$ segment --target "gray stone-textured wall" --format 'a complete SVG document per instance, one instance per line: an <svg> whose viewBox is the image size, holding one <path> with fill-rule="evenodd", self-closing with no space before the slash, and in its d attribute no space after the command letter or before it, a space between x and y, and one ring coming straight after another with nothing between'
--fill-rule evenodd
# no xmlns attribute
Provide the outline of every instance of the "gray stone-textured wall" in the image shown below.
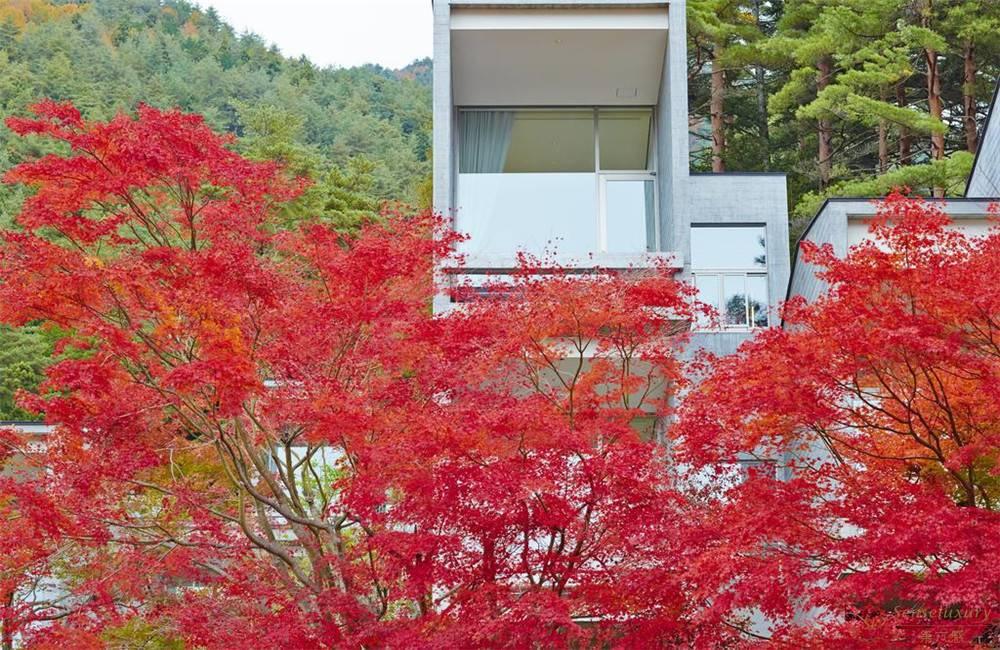
<svg viewBox="0 0 1000 650"><path fill-rule="evenodd" d="M452 212L453 150L453 128L452 92L450 22L450 8L447 2L437 1L433 8L433 60L432 112L433 124L433 202L435 210L449 216Z"/></svg>
<svg viewBox="0 0 1000 650"><path fill-rule="evenodd" d="M860 199L848 201L828 201L821 209L802 239L810 241L819 245L831 244L837 256L845 256L847 247L847 214L874 214L874 209L869 201ZM787 294L789 298L800 296L811 302L826 290L827 285L816 276L818 268L802 259L801 251L797 247L793 255L795 260Z"/></svg>
<svg viewBox="0 0 1000 650"><path fill-rule="evenodd" d="M780 174L698 174L689 176L688 189L685 193L683 208L677 212L683 215L677 249L683 252L685 270L690 270L690 224L720 223L733 224L766 224L768 283L769 296L772 308L776 308L784 295L789 278L788 223L786 177Z"/></svg>
<svg viewBox="0 0 1000 650"><path fill-rule="evenodd" d="M750 174L692 175L689 170L688 105L686 35L686 0L661 1L650 0L438 0L434 4L434 206L440 212L450 216L454 207L456 128L457 113L453 106L450 29L451 8L459 7L668 7L667 45L655 119L657 136L657 183L659 196L660 250L675 254L683 264L682 280L690 277L690 227L692 223L762 223L767 225L769 287L772 308L784 297L789 272L786 180L782 174ZM747 333L721 332L700 334L706 346L721 353L734 350L737 343L747 337ZM435 310L448 308L444 298L435 302Z"/></svg>
<svg viewBox="0 0 1000 650"><path fill-rule="evenodd" d="M690 230L692 224L764 224L766 229L768 288L772 325L778 324L777 309L784 297L789 278L788 222L786 177L782 174L691 174L687 175L682 190L674 200L673 245L683 259L682 280L691 280ZM699 332L693 336L691 350L704 349L719 356L734 353L739 344L751 337L753 332L726 331L722 332Z"/></svg>
<svg viewBox="0 0 1000 650"><path fill-rule="evenodd" d="M981 144L981 150L978 155L975 167L971 176L966 196L972 198L1000 197L1000 123L992 129L988 129L985 137Z"/></svg>

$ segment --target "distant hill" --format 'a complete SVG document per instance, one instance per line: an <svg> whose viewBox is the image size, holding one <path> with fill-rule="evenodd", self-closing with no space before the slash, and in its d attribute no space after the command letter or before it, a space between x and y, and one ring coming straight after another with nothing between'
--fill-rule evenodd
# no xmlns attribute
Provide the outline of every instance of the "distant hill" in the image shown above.
<svg viewBox="0 0 1000 650"><path fill-rule="evenodd" d="M431 138L430 59L420 60L397 72L373 65L350 68L319 68L304 58L290 59L255 35L239 35L211 9L203 10L184 0L94 0L86 4L48 0L6 0L0 3L0 118L24 113L29 104L45 97L73 101L89 118L106 118L120 110L132 110L138 102L202 113L213 127L243 136L250 132L248 113L268 106L296 127L290 131L297 143L310 149L323 167L346 168L360 156L370 161L371 191L376 198L416 201L419 185L429 179ZM33 152L23 143L14 141L4 127L0 129L0 172ZM21 197L5 189L0 197L0 223L8 222Z"/></svg>
<svg viewBox="0 0 1000 650"><path fill-rule="evenodd" d="M430 87L432 83L432 77L433 69L432 60L429 56L423 59L418 60L395 72L401 78L414 80L423 85Z"/></svg>
<svg viewBox="0 0 1000 650"><path fill-rule="evenodd" d="M399 71L372 65L348 68L319 68L305 58L289 59L255 35L239 35L214 12L181 0L94 0L86 4L53 0L0 0L0 119L25 114L29 105L43 98L73 101L89 119L105 119L142 103L200 113L214 128L241 136L236 146L248 156L283 160L293 173L311 176L316 183L281 216L291 221L316 215L348 228L377 209L380 198L424 204L429 200L431 132L430 59L418 61ZM0 420L35 418L13 405L16 390L37 388L58 334L31 327L14 330L0 326ZM24 159L45 153L48 145L32 138L16 138L0 125L0 174ZM0 228L10 225L27 190L0 185Z"/></svg>

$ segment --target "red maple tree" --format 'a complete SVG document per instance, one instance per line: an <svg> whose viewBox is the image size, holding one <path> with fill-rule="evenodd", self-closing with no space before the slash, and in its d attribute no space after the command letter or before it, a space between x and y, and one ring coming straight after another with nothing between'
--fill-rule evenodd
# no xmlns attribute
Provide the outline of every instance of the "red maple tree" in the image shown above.
<svg viewBox="0 0 1000 650"><path fill-rule="evenodd" d="M273 215L304 186L275 165L244 160L195 116L144 107L106 122L86 122L72 106L43 102L33 118L8 121L14 132L62 141L65 153L22 164L7 176L34 189L0 248L0 321L14 325L40 321L67 333L40 393L20 398L55 426L40 452L14 431L0 434L0 629L4 646L380 647L727 646L768 640L791 645L860 644L876 639L913 645L990 643L998 600L998 423L1000 419L1000 234L974 239L952 229L938 208L900 196L889 197L872 227L874 238L840 261L827 247L803 251L832 287L829 296L785 306L786 330L768 330L733 356L700 368L707 376L690 386L682 354L693 295L665 269L577 276L527 260L511 280L455 291L456 309L436 317L430 310L436 270L454 265L455 236L435 215L386 214L349 236L317 223L281 231ZM733 477L733 459L754 454L778 468Z"/></svg>
<svg viewBox="0 0 1000 650"><path fill-rule="evenodd" d="M579 278L556 270L543 277L527 264L513 281L440 317L430 314L434 271L451 256L456 238L432 215L387 214L349 237L321 224L284 232L273 225L275 210L303 188L275 165L244 160L196 116L144 107L106 122L86 122L72 106L47 102L34 107L36 117L7 121L13 132L61 141L66 152L19 165L6 178L34 189L0 248L0 321L14 325L39 321L68 333L38 395L20 397L55 426L43 452L29 457L34 477L9 476L0 483L0 511L8 524L0 535L0 620L8 646L16 636L36 647L145 643L200 647L532 647L608 641L624 645L683 642L729 634L704 621L683 571L691 546L684 530L692 505L673 482L662 448L636 432L664 415L684 382L678 355L691 314L691 295L663 269ZM4 434L8 450L21 444L13 434Z"/></svg>
<svg viewBox="0 0 1000 650"><path fill-rule="evenodd" d="M743 347L737 355L716 361L708 377L687 399L680 415L681 457L702 472L742 452L777 461L787 480L755 479L727 492L709 521L726 556L703 566L705 584L727 585L725 597L736 606L761 607L771 619L770 639L791 643L840 643L848 647L877 643L910 647L964 647L996 643L1000 618L1000 511L1000 231L977 237L954 227L939 206L896 193L881 203L867 239L841 260L830 246L803 245L803 261L816 266L830 291L810 303L794 298L784 309L785 328L771 330Z"/></svg>

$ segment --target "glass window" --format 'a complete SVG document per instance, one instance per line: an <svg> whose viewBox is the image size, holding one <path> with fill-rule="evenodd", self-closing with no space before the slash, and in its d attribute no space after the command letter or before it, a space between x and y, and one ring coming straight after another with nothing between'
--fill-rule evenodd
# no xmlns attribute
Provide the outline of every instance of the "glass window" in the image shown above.
<svg viewBox="0 0 1000 650"><path fill-rule="evenodd" d="M514 111L498 110L478 110L476 111L462 111L459 116L459 161L460 173L502 173L505 169L512 140L515 115Z"/></svg>
<svg viewBox="0 0 1000 650"><path fill-rule="evenodd" d="M528 173L551 172L595 172L595 147L594 114L592 109L574 109L570 110L472 110L460 112L460 136L459 165L461 173Z"/></svg>
<svg viewBox="0 0 1000 650"><path fill-rule="evenodd" d="M542 257L548 252L569 255L584 255L599 249L597 214L597 188L593 172L586 174L574 173L522 174L470 174L460 175L456 221L456 228L471 237L459 245L461 253L477 255L492 254L512 255L521 250Z"/></svg>
<svg viewBox="0 0 1000 650"><path fill-rule="evenodd" d="M655 250L655 228L654 189L652 180L620 179L608 178L605 183L607 250L613 253L630 253Z"/></svg>
<svg viewBox="0 0 1000 650"><path fill-rule="evenodd" d="M724 325L729 326L746 327L748 322L747 315L746 277L741 275L726 275L723 279L723 301L721 314Z"/></svg>
<svg viewBox="0 0 1000 650"><path fill-rule="evenodd" d="M607 171L639 171L651 168L652 154L651 137L652 109L601 109L596 112L599 128L595 131L595 109L585 108L552 110L530 109L462 110L459 117L459 173L511 173L588 172L596 171L594 155L598 137L600 141L600 169Z"/></svg>
<svg viewBox="0 0 1000 650"><path fill-rule="evenodd" d="M600 147L600 170L648 170L652 159L650 144L652 109L617 110L601 109L598 113L598 132Z"/></svg>
<svg viewBox="0 0 1000 650"><path fill-rule="evenodd" d="M765 328L769 326L768 309L767 275L763 274L723 273L696 273L694 279L698 301L712 307L717 313L722 326L729 328ZM700 317L696 325L706 327L710 324L706 318Z"/></svg>
<svg viewBox="0 0 1000 650"><path fill-rule="evenodd" d="M704 275L699 274L695 276L695 284L697 292L697 300L702 303L711 307L717 311L719 306L721 286L721 276L712 274ZM705 326L709 325L709 319L703 316L699 316L699 326Z"/></svg>
<svg viewBox="0 0 1000 650"><path fill-rule="evenodd" d="M765 228L761 226L726 226L703 225L691 227L691 266L696 269L750 269L766 267L766 251Z"/></svg>
<svg viewBox="0 0 1000 650"><path fill-rule="evenodd" d="M552 109L524 108L461 109L459 113L458 140L459 175L456 196L456 228L471 237L460 245L461 252L476 255L509 255L522 251L537 255L554 254L574 256L596 252L635 253L657 251L656 183L649 169L653 148L651 142L652 108L612 108L581 107ZM602 153L599 166L596 156L599 147Z"/></svg>
<svg viewBox="0 0 1000 650"><path fill-rule="evenodd" d="M764 328L768 327L768 305L767 276L762 274L750 275L747 278L747 287L749 314L750 323L752 327L760 327Z"/></svg>

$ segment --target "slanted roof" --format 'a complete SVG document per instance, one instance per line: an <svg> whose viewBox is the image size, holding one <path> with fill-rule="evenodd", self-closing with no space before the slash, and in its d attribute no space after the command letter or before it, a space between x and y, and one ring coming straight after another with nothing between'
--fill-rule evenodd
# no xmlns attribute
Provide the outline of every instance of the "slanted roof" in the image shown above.
<svg viewBox="0 0 1000 650"><path fill-rule="evenodd" d="M972 172L966 188L965 196L971 198L1000 197L1000 124L992 124L1000 121L1000 117L995 117L998 94L1000 94L1000 81L999 79L986 118L980 132L979 143Z"/></svg>
<svg viewBox="0 0 1000 650"><path fill-rule="evenodd" d="M816 268L801 258L800 244L807 240L820 244L831 244L837 256L846 256L849 247L848 224L853 219L875 217L880 199L859 197L855 198L842 197L826 199L796 242L792 254L792 265L785 300L789 300L794 296L802 296L808 301L813 300L826 290L826 284L815 277ZM1000 200L992 197L969 197L928 198L922 200L940 207L955 221L982 220L988 214L991 205Z"/></svg>

